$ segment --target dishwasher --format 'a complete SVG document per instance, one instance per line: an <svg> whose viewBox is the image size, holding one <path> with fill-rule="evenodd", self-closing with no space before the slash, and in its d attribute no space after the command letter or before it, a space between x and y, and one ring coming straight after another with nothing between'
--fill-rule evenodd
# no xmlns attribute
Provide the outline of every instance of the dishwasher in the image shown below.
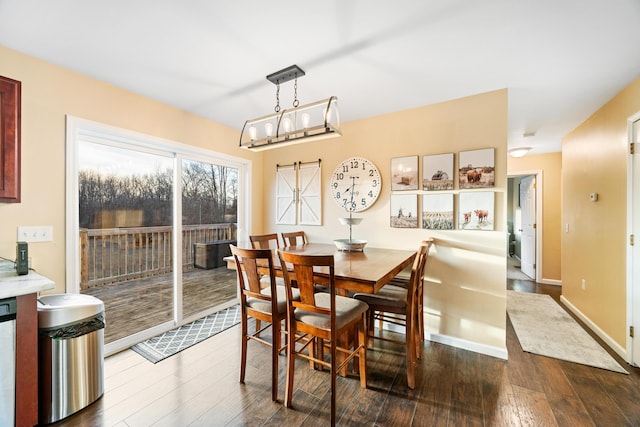
<svg viewBox="0 0 640 427"><path fill-rule="evenodd" d="M11 426L15 425L15 353L16 349L15 338L16 298L9 298L7 299L0 299L0 426Z"/></svg>

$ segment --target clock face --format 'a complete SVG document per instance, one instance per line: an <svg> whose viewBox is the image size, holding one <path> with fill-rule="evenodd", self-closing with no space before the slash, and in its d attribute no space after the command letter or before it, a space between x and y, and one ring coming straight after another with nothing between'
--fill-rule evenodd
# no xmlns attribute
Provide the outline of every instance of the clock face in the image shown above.
<svg viewBox="0 0 640 427"><path fill-rule="evenodd" d="M332 196L334 201L348 212L359 212L365 210L374 204L379 196L382 184L381 176L376 166L370 161L361 157L352 157L345 160L339 164L332 175L330 183Z"/></svg>

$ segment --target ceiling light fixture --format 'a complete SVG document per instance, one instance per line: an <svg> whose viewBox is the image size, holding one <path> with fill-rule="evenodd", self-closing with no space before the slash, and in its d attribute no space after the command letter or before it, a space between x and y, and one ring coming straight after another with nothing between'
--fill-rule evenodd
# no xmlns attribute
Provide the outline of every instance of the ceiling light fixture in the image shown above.
<svg viewBox="0 0 640 427"><path fill-rule="evenodd" d="M518 158L521 157L525 156L532 148L533 147L517 147L519 148L515 148L508 150L508 154L512 157Z"/></svg>
<svg viewBox="0 0 640 427"><path fill-rule="evenodd" d="M240 134L240 147L258 151L317 140L341 136L339 128L340 124L337 101L337 97L333 96L327 99L300 106L297 91L297 78L305 75L304 71L295 64L280 71L270 74L266 78L276 85L276 101L275 112L266 116L246 121ZM294 93L293 108L281 110L279 96L281 84L294 79Z"/></svg>

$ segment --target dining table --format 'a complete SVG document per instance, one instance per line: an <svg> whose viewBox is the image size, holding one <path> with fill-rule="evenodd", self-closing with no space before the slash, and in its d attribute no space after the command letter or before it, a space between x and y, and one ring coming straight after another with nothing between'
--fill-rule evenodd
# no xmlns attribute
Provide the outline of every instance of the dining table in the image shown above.
<svg viewBox="0 0 640 427"><path fill-rule="evenodd" d="M300 245L289 246L279 249L285 252L306 255L334 255L334 279L337 293L344 294L350 292L376 293L395 276L407 267L411 265L416 255L416 251L412 250L366 247L361 251L346 251L338 249L334 244L324 243L308 243ZM318 284L329 284L329 272L328 267L314 269L314 274ZM278 276L282 276L282 268L274 249L274 270ZM226 257L227 267L235 270L235 263L232 257ZM245 245L239 246L250 247Z"/></svg>
<svg viewBox="0 0 640 427"><path fill-rule="evenodd" d="M334 282L337 295L348 296L350 292L355 293L359 292L375 294L386 284L399 273L412 264L417 254L417 250L411 250L380 248L371 247L358 251L346 251L338 249L335 244L323 243L308 243L299 245L288 246L279 249L290 253L308 255L334 255ZM328 267L314 267L314 280L317 284L329 286L330 282L330 275ZM276 275L282 277L282 266L274 248L273 265ZM228 269L236 269L234 257L225 257ZM239 243L239 247L251 248L251 243L245 244ZM347 375L346 366L340 373L343 377ZM266 265L261 273L270 274ZM351 337L341 337L341 340L349 340ZM339 359L344 356L340 354ZM355 364L353 369L357 369Z"/></svg>

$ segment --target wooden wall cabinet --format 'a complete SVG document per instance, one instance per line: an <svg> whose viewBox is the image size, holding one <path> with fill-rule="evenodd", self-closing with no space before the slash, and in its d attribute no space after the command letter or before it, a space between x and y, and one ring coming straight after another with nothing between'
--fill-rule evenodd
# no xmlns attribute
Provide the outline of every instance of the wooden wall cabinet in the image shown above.
<svg viewBox="0 0 640 427"><path fill-rule="evenodd" d="M21 172L20 168L21 162L20 156L21 148L21 82L15 80L0 76L0 202L11 203L19 203L21 200Z"/></svg>

